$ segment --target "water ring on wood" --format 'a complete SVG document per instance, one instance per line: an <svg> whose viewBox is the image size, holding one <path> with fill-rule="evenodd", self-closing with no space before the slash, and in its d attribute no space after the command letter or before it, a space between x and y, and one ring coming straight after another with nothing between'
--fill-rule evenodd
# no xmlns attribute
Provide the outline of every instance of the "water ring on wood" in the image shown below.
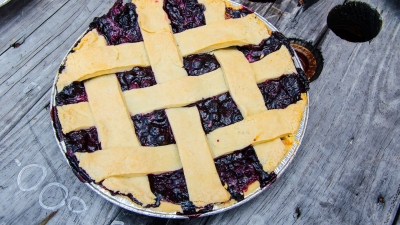
<svg viewBox="0 0 400 225"><path fill-rule="evenodd" d="M86 203L80 198L76 196L74 196L69 199L68 198L68 202L67 206L69 210L75 213L80 213L86 211L87 209ZM76 210L72 208L72 202L73 200L77 201L81 204L83 208L80 210Z"/></svg>
<svg viewBox="0 0 400 225"><path fill-rule="evenodd" d="M371 40L376 37L379 33L381 29L382 25L382 20L377 10L372 8L370 5L364 2L355 1L351 1L342 5L338 5L333 8L329 13L327 19L328 28L332 30L335 34L341 38L351 42L366 42Z"/></svg>
<svg viewBox="0 0 400 225"><path fill-rule="evenodd" d="M66 204L66 201L65 201L68 197L68 189L63 185L59 183L55 182L53 183L49 183L51 184L46 185L40 193L39 198L39 204L45 209L51 210L55 210L60 208ZM64 192L64 197L57 205L53 206L49 206L44 204L43 201L43 195L47 189L48 189L52 186L55 186L61 188Z"/></svg>
<svg viewBox="0 0 400 225"><path fill-rule="evenodd" d="M25 166L19 173L17 178L17 182L18 186L21 191L27 191L36 190L38 187L44 180L47 174L46 168L44 166L36 164L32 164ZM22 174L27 170L35 167L41 169L42 173L42 174L40 178L35 185L32 186L28 188L27 187L23 187L22 182Z"/></svg>
<svg viewBox="0 0 400 225"><path fill-rule="evenodd" d="M124 222L120 221L114 221L110 224L113 225L124 225Z"/></svg>
<svg viewBox="0 0 400 225"><path fill-rule="evenodd" d="M295 38L289 38L290 43L292 47L296 53L301 63L307 78L311 81L313 81L317 79L321 73L323 68L324 60L321 51L317 48L310 42Z"/></svg>

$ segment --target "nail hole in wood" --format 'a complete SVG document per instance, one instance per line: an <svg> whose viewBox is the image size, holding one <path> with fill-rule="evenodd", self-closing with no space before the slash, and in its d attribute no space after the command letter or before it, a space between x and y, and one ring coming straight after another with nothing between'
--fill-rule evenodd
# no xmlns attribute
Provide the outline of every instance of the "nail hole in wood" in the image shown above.
<svg viewBox="0 0 400 225"><path fill-rule="evenodd" d="M296 207L294 215L294 218L298 219L301 215L301 212L299 207Z"/></svg>
<svg viewBox="0 0 400 225"><path fill-rule="evenodd" d="M385 200L383 196L381 195L379 195L377 201L379 204L385 204Z"/></svg>
<svg viewBox="0 0 400 225"><path fill-rule="evenodd" d="M327 19L328 28L332 30L336 35L345 40L352 42L365 42L370 41L378 35L381 29L382 24L382 20L378 11L374 9L368 4L364 2L354 1L350 1L342 5L335 6L329 13Z"/></svg>

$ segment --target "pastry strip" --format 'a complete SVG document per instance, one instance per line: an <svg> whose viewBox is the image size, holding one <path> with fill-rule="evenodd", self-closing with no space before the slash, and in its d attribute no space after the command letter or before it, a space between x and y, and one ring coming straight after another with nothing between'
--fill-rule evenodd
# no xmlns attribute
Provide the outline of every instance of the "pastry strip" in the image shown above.
<svg viewBox="0 0 400 225"><path fill-rule="evenodd" d="M125 104L119 83L115 74L111 74L89 80L84 83L88 97L89 103L95 119L97 131L98 131L100 141L103 149L117 147L127 147L140 146L139 142L137 138L131 118Z"/></svg>
<svg viewBox="0 0 400 225"><path fill-rule="evenodd" d="M154 174L177 170L182 168L178 152L176 145L165 145L167 146L149 147L144 147L142 146L126 148L113 148L96 151L92 153L75 153L79 161L79 166L83 168L97 182L104 180L104 179L112 176Z"/></svg>
<svg viewBox="0 0 400 225"><path fill-rule="evenodd" d="M229 91L233 99L237 105L243 117L245 118L249 116L258 114L267 110L265 105L263 96L257 86L253 71L248 61L242 53L235 48L228 48L226 49L221 49L214 52L214 56L215 55L222 68L226 83L228 85Z"/></svg>
<svg viewBox="0 0 400 225"><path fill-rule="evenodd" d="M225 1L207 0L198 0L198 3L200 3L204 5L206 9L204 12L205 19L206 23L206 25L208 25L212 23L220 21L225 20L225 12L226 8Z"/></svg>
<svg viewBox="0 0 400 225"><path fill-rule="evenodd" d="M223 70L219 69L200 76L188 76L146 88L134 89L123 92L129 112L133 115L141 113L147 113L159 109L184 106L203 99L229 91L225 83L222 71ZM144 102L143 99L147 99Z"/></svg>
<svg viewBox="0 0 400 225"><path fill-rule="evenodd" d="M88 48L83 48L75 52L68 55L67 60L65 64L65 68L61 74L59 74L59 78L57 82L57 91L59 92L66 86L75 81L82 81L91 78L107 74L129 70L136 66L149 66L150 64L147 58L147 54L145 50L144 45L141 41L137 43L127 43L114 46L108 46ZM91 59L89 64L86 59Z"/></svg>
<svg viewBox="0 0 400 225"><path fill-rule="evenodd" d="M192 107L190 108L181 108L167 109L166 112L171 125L172 129L178 148L180 158L182 163L190 200L196 206L200 207L211 203L220 202L224 202L230 199L230 195L222 185L217 172L210 150L208 146L206 137L201 125L199 113L196 107Z"/></svg>
<svg viewBox="0 0 400 225"><path fill-rule="evenodd" d="M76 46L76 47L73 48L74 51L78 51L81 49L87 48L98 47L107 46L107 42L104 36L100 35L99 34L96 29L94 29L89 32L85 34Z"/></svg>
<svg viewBox="0 0 400 225"><path fill-rule="evenodd" d="M297 73L296 69L294 65L292 57L286 47L282 45L279 50L271 53L266 56L260 60L250 64L254 72L257 83L260 83L270 79L277 78L284 74L288 74Z"/></svg>
<svg viewBox="0 0 400 225"><path fill-rule="evenodd" d="M183 61L174 39L170 25L170 21L162 8L164 1L133 0L137 7L138 19L145 46L157 83L163 83L167 81L187 76L187 74L183 66Z"/></svg>
<svg viewBox="0 0 400 225"><path fill-rule="evenodd" d="M79 102L81 103L57 106L57 111L60 122L62 126L62 130L64 134L74 131L78 130L85 129L95 126L95 122L88 102Z"/></svg>
<svg viewBox="0 0 400 225"><path fill-rule="evenodd" d="M251 44L259 44L262 40L267 38L270 36L268 27L261 21L257 18L255 14L250 14L245 17L237 19L232 19L220 21L207 25L187 30L181 33L175 34L175 38L182 55L183 57L191 54L208 52L214 50L231 46L239 46Z"/></svg>
<svg viewBox="0 0 400 225"><path fill-rule="evenodd" d="M263 170L269 173L273 171L279 164L284 158L286 155L288 150L280 138L276 138L276 139L263 143L256 145L253 146L254 149L259 160L263 167Z"/></svg>
<svg viewBox="0 0 400 225"><path fill-rule="evenodd" d="M149 181L147 176L131 176L127 177L111 177L106 179L102 183L107 189L112 190L116 190L123 194L132 194L134 197L136 199L145 205L154 204L156 197L151 191L149 185Z"/></svg>
<svg viewBox="0 0 400 225"><path fill-rule="evenodd" d="M258 144L291 134L298 132L299 127L307 101L306 95L302 94L302 100L290 105L284 109L278 109L268 110L260 114L248 117L241 121L231 125L217 129L209 133L207 136L210 148L214 158L231 153L236 150L239 150L250 145Z"/></svg>

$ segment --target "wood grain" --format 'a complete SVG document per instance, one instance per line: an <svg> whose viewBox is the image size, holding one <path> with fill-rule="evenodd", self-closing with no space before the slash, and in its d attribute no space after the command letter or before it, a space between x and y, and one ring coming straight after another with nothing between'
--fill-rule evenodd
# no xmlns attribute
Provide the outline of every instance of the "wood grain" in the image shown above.
<svg viewBox="0 0 400 225"><path fill-rule="evenodd" d="M326 17L332 8L344 0L317 1L306 10L297 6L297 0L278 0L274 3L253 3L243 0L239 1L265 17L287 36L306 39L321 47L325 60L324 70L318 80L311 84L310 97L310 112L307 130L302 145L290 166L274 184L252 201L227 212L213 216L188 220L170 220L153 218L129 212L106 201L76 179L60 152L56 143L51 126L48 106L53 79L62 59L74 42L85 30L93 17L104 14L114 1L66 1L13 0L0 9L0 66L0 127L0 171L0 224L40 224L49 214L58 211L46 224L136 224L341 224L394 224L400 201L400 152L399 107L400 103L399 50L400 3L396 0L366 0L379 11L384 21L381 33L371 43L350 43L339 38L326 27ZM53 182L58 182L68 190L67 204L55 210L47 210L39 205L39 196L44 187ZM21 169L31 163L45 167L46 176L36 190L22 191L21 187L32 187L42 174L38 167L23 172L21 184L16 183ZM63 190L53 186L43 193L44 204L55 205L63 199ZM72 196L81 197L88 209L81 213L74 213L67 207ZM82 205L73 200L70 206L74 209L82 209ZM9 47L16 42L22 42L18 48Z"/></svg>

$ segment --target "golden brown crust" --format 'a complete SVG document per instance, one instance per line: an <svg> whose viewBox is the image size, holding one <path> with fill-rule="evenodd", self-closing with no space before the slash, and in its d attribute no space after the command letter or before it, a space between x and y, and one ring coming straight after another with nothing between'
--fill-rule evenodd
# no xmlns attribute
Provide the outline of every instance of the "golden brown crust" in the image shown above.
<svg viewBox="0 0 400 225"><path fill-rule="evenodd" d="M226 83L229 89L229 92L239 109L243 117L246 118L246 117L267 111L264 101L263 97L257 86L253 71L252 70L250 64L243 54L235 48L227 48L225 49L216 50L214 53L216 57L222 68Z"/></svg>
<svg viewBox="0 0 400 225"><path fill-rule="evenodd" d="M110 177L104 180L102 183L106 188L110 190L117 191L123 194L131 194L140 202L145 205L154 204L156 200L156 196L152 192L150 189L148 178L147 176L125 176L121 177Z"/></svg>
<svg viewBox="0 0 400 225"><path fill-rule="evenodd" d="M205 19L206 25L208 25L212 23L220 21L225 20L225 10L226 6L225 1L215 0L198 0L198 2L204 5L206 9L204 12Z"/></svg>
<svg viewBox="0 0 400 225"><path fill-rule="evenodd" d="M184 31L175 35L176 41L183 57L191 54L209 52L213 50L234 46L239 46L251 44L259 44L264 39L269 37L269 31L266 25L255 16L255 14L250 14L243 18L219 21L206 26L202 26Z"/></svg>
<svg viewBox="0 0 400 225"><path fill-rule="evenodd" d="M63 133L66 134L72 131L80 130L89 128L95 126L95 122L93 118L91 110L88 102L82 102L80 103L61 106L57 106L57 110L59 119L61 124Z"/></svg>
<svg viewBox="0 0 400 225"><path fill-rule="evenodd" d="M168 18L162 7L164 2L165 1L157 1L135 0L133 1L137 6L138 18L142 35L144 40L144 43L157 83L163 83L175 79L187 76L187 74L183 67L183 61L174 39Z"/></svg>
<svg viewBox="0 0 400 225"><path fill-rule="evenodd" d="M77 152L76 155L80 166L88 172L93 179L97 182L101 181L108 177L125 175L152 174L156 174L170 171L174 171L182 168L182 166L176 145L165 145L167 146L151 147L142 147L142 146L126 148L115 148L105 149L91 153L81 153Z"/></svg>
<svg viewBox="0 0 400 225"><path fill-rule="evenodd" d="M210 148L214 158L218 157L222 155L232 153L233 151L242 149L247 146L265 142L291 134L296 133L299 128L300 122L302 118L303 112L307 103L306 99L298 101L296 104L289 105L286 109L279 109L269 110L259 114L245 118L241 121L236 123L213 131L207 135Z"/></svg>
<svg viewBox="0 0 400 225"><path fill-rule="evenodd" d="M120 85L115 74L100 76L98 78L89 80L84 83L92 113L95 121L101 144L103 148L128 147L140 146L139 142L137 138L131 118L125 104L120 86Z"/></svg>
<svg viewBox="0 0 400 225"><path fill-rule="evenodd" d="M128 91L124 91L123 93L125 97L127 107L132 115L151 112L151 111L161 109L179 107L185 106L197 101L227 92L228 90L224 80L223 74L221 68L212 72L199 76L188 76L146 88L134 89ZM180 91L176 91L177 86ZM146 102L142 100L146 98Z"/></svg>
<svg viewBox="0 0 400 225"><path fill-rule="evenodd" d="M260 60L250 64L252 69L254 72L257 83L260 83L270 79L277 78L284 74L288 74L297 73L296 69L293 62L292 57L289 52L285 46L281 46L279 50L271 53L266 56Z"/></svg>
<svg viewBox="0 0 400 225"><path fill-rule="evenodd" d="M178 148L179 153L182 163L186 182L189 194L189 198L195 206L200 207L217 202L223 202L230 199L230 195L228 192L222 185L215 167L214 161L208 146L206 137L201 125L199 113L196 107L189 108L183 108L167 109L166 112L170 122Z"/></svg>
<svg viewBox="0 0 400 225"><path fill-rule="evenodd" d="M287 154L288 150L281 139L282 138L277 138L270 141L256 145L253 146L253 147L260 162L263 167L263 170L269 173L275 170L275 169L285 157Z"/></svg>
<svg viewBox="0 0 400 225"><path fill-rule="evenodd" d="M57 83L57 91L59 92L66 86L75 81L82 81L91 78L107 74L129 70L136 66L149 66L150 64L148 60L146 51L142 42L137 43L127 43L114 46L107 46L87 48L80 49L79 51L69 54L65 64L65 70L60 74ZM90 58L90 63L86 60Z"/></svg>

